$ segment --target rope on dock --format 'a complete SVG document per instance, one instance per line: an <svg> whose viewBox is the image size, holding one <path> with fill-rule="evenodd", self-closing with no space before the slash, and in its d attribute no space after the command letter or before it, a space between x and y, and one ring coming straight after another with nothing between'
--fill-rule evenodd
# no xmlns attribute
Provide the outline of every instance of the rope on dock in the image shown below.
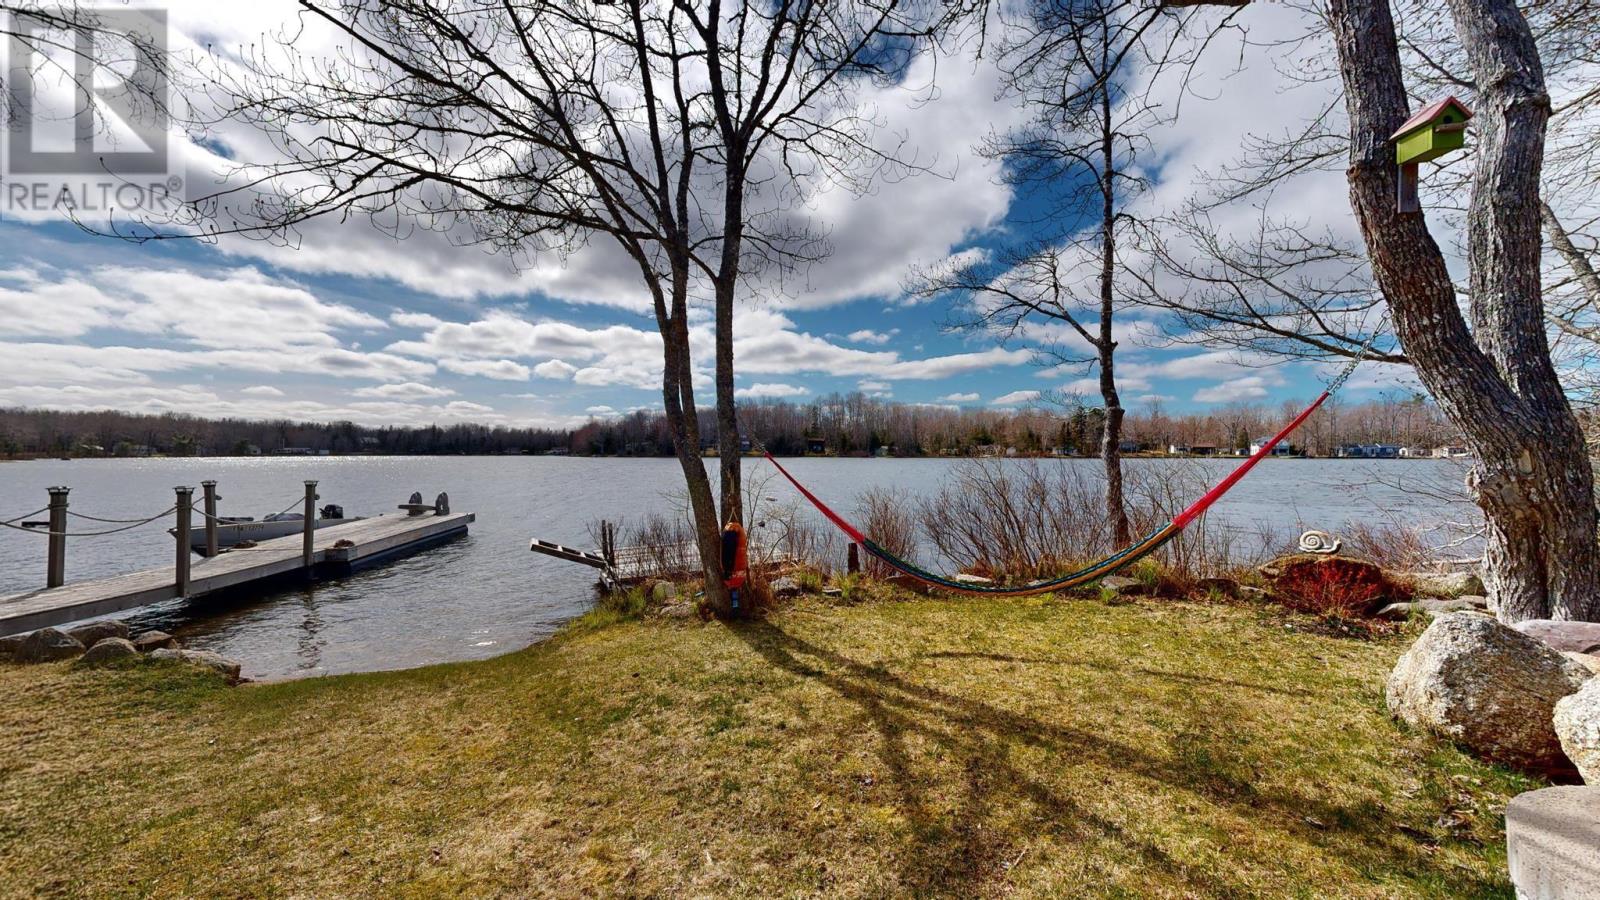
<svg viewBox="0 0 1600 900"><path fill-rule="evenodd" d="M69 537L87 537L108 535L130 530L153 522L175 511L177 507L175 505L148 518L131 522L120 527L100 531L82 532L57 532L24 527L12 523L16 520L0 522L0 526L35 535Z"/></svg>
<svg viewBox="0 0 1600 900"><path fill-rule="evenodd" d="M23 514L10 519L4 520L0 524L9 525L27 519L32 516L48 511L50 507L47 506L29 513Z"/></svg>

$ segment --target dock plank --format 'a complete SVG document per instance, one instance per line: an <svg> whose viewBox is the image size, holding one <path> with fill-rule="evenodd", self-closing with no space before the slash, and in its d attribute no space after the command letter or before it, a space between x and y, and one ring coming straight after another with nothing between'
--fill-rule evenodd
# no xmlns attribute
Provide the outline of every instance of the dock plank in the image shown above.
<svg viewBox="0 0 1600 900"><path fill-rule="evenodd" d="M163 567L0 598L0 636L15 634L117 612L178 598L172 567ZM352 569L371 559L404 551L408 546L424 546L464 532L475 517L471 512L442 515L385 514L313 532L313 572L307 574L313 578L318 568ZM189 599L304 572L301 533L260 542L256 547L231 550L192 566Z"/></svg>

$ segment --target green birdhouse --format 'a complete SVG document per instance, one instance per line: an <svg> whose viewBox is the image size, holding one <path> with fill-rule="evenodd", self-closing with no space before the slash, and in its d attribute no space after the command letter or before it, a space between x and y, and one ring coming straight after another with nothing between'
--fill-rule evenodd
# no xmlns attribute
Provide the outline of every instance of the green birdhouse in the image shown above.
<svg viewBox="0 0 1600 900"><path fill-rule="evenodd" d="M1473 113L1451 95L1425 107L1409 118L1391 137L1396 147L1396 159L1401 171L1398 186L1398 210L1403 213L1420 212L1418 193L1419 165L1463 148L1467 122Z"/></svg>
<svg viewBox="0 0 1600 900"><path fill-rule="evenodd" d="M1452 95L1424 108L1407 120L1391 137L1396 143L1397 162L1402 165L1428 162L1464 146L1466 124L1473 114Z"/></svg>

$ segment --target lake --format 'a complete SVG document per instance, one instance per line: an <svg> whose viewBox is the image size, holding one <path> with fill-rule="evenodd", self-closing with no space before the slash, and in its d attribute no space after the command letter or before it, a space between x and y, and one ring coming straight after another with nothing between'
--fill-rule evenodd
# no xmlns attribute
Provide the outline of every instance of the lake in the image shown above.
<svg viewBox="0 0 1600 900"><path fill-rule="evenodd" d="M588 548L587 524L600 518L634 520L675 509L682 476L672 459L595 459L556 457L278 457L24 461L0 464L0 520L46 505L48 485L69 485L72 511L118 520L147 516L173 504L173 486L217 479L221 514L261 516L287 507L302 495L304 479L318 479L322 503L340 503L351 516L391 511L415 490L429 500L447 490L453 511L477 513L470 537L350 578L282 592L245 603L174 602L123 615L135 628L154 627L177 634L187 645L240 659L249 678L276 678L396 668L497 655L536 642L586 610L594 600L594 570L529 552L527 543L535 536ZM1337 531L1356 520L1430 524L1460 513L1447 498L1464 496L1462 463L1442 460L1355 461L1274 459L1265 461L1216 506L1212 519L1253 534L1265 525L1287 541L1303 526ZM784 462L818 497L848 514L858 494L872 487L897 487L919 496L936 492L958 461L943 459L807 459ZM157 523L106 537L68 539L68 582L171 564L170 516ZM0 595L35 590L44 584L45 538L0 528ZM1214 482L1237 464L1230 460L1134 460L1130 466L1184 466ZM786 500L795 496L788 484L770 480L763 493ZM1096 460L1050 460L1047 464L1099 468ZM746 460L747 477L772 470L761 460ZM95 523L73 518L70 530L99 530Z"/></svg>

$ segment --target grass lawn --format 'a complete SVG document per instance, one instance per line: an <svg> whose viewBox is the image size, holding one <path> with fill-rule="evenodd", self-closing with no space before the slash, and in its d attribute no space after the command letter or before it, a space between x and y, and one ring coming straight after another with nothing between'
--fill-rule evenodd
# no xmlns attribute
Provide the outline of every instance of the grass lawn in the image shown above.
<svg viewBox="0 0 1600 900"><path fill-rule="evenodd" d="M490 661L236 688L163 664L85 673L62 664L0 670L0 894L216 896L470 895L641 896L1508 896L1500 813L1510 796L1538 785L1391 724L1383 708L1382 680L1405 643L1316 636L1307 621L1257 608L1148 601L1124 606L1055 600L911 600L841 606L806 599L763 622L734 626L648 622L575 629L542 645Z"/></svg>

